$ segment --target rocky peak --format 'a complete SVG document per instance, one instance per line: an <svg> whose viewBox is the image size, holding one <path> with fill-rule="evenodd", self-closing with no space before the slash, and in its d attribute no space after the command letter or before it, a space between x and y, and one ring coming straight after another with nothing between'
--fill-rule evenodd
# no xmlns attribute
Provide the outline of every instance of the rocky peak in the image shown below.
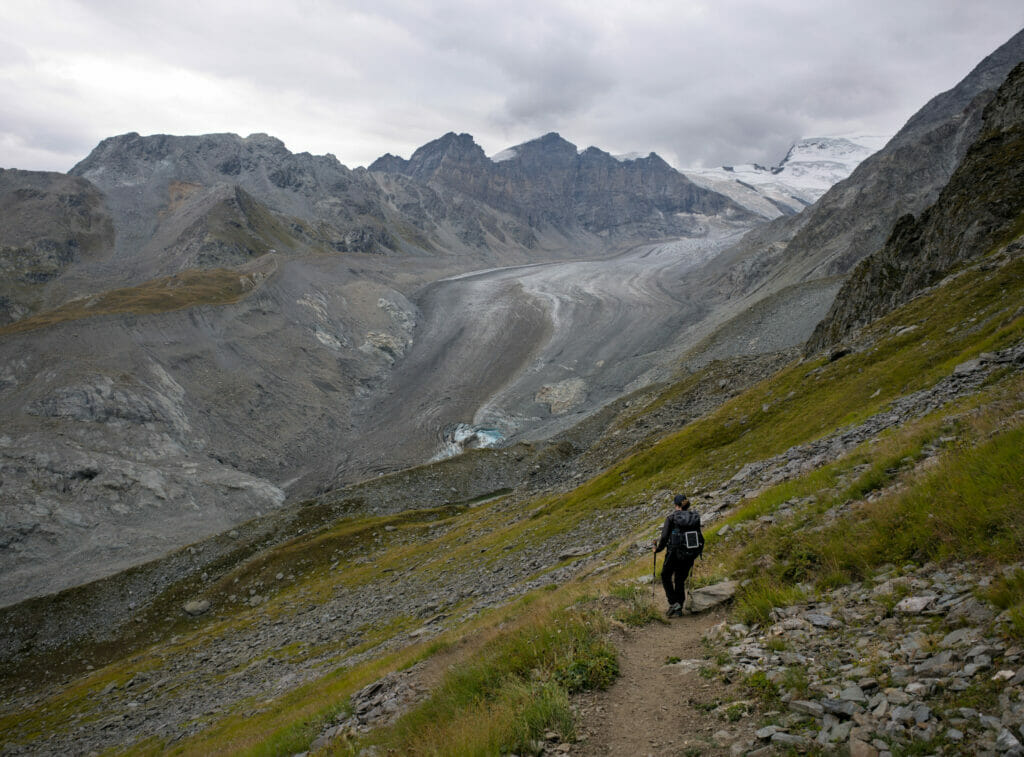
<svg viewBox="0 0 1024 757"><path fill-rule="evenodd" d="M475 142L472 136L466 133L460 134L450 132L439 138L426 144L416 150L405 166L403 172L421 181L428 182L436 176L467 171L485 171L490 163L482 149Z"/></svg>
<svg viewBox="0 0 1024 757"><path fill-rule="evenodd" d="M297 155L290 152L281 140L262 133L243 138L233 133L223 133L189 136L177 136L161 134L142 137L138 133L132 132L103 140L85 159L72 168L69 173L90 179L99 185L128 184L146 181L157 174L172 174L179 180L197 180L207 184L213 177L235 177L260 167L271 170L295 159L317 160L341 166L331 155L316 159L305 153Z"/></svg>
<svg viewBox="0 0 1024 757"><path fill-rule="evenodd" d="M212 189L220 185L239 187L273 212L311 222L329 224L328 243L337 249L353 249L347 242L338 247L337 240L351 236L379 241L362 244L360 249L374 250L390 244L381 228L382 201L380 189L366 171L350 171L332 155L315 156L308 153L291 153L281 140L259 132L243 138L235 134L212 134L189 136L152 135L143 137L133 132L104 140L70 173L89 179L104 193L118 229L116 254L134 259L164 255L152 246L159 227L167 227L178 206L173 200L181 186ZM266 247L277 247L279 243L267 242ZM187 229L177 229L174 236Z"/></svg>
<svg viewBox="0 0 1024 757"><path fill-rule="evenodd" d="M386 154L378 158L368 166L368 170L372 172L395 173L401 174L405 173L409 162L399 156L387 152Z"/></svg>
<svg viewBox="0 0 1024 757"><path fill-rule="evenodd" d="M557 133L551 132L541 137L522 144L516 147L516 157L508 163L516 162L529 171L536 168L548 169L565 168L574 165L577 159L577 147L563 138Z"/></svg>

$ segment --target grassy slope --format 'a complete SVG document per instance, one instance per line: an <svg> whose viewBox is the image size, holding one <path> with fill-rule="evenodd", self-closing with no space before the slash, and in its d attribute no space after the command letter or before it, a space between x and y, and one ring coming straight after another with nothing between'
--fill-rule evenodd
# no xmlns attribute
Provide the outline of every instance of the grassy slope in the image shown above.
<svg viewBox="0 0 1024 757"><path fill-rule="evenodd" d="M219 268L207 270L187 270L171 276L152 280L136 286L128 287L74 300L51 310L0 327L0 336L49 327L65 322L106 315L125 314L141 315L166 312L204 305L223 305L237 302L259 286L262 277L235 270Z"/></svg>
<svg viewBox="0 0 1024 757"><path fill-rule="evenodd" d="M830 364L820 360L793 364L710 414L566 494L529 502L513 513L504 499L424 514L422 520L379 518L340 522L308 534L239 566L223 583L291 570L299 580L261 608L272 617L286 618L297 603L325 595L340 582L358 586L387 570L414 563L423 575L477 567L482 555L562 533L602 512L650 501L664 489L711 490L723 485L743 464L770 456L868 417L904 394L932 385L961 361L1024 339L1024 259L993 270L972 269L872 326L868 348ZM798 503L792 516L760 528L757 540L708 531L710 560L701 570L702 581L738 573L758 561L767 566L739 597L738 610L753 618L797 592L836 584L889 560L921 561L966 555L997 562L1022 553L1022 514L1022 384L1018 374L998 375L980 397L962 401L892 431L826 467L771 488L736 507L724 522L756 521L785 503ZM653 523L608 546L621 559L617 569L531 594L506 607L481 613L431 642L395 648L347 668L349 659L409 630L412 619L398 619L368 635L358 647L336 650L325 675L280 697L269 707L237 702L209 718L198 735L168 745L154 741L133 747L138 752L274 754L304 750L327 721L346 708L349 695L385 672L442 654L451 670L425 705L372 739L403 754L496 753L513 749L550 727L570 735L565 696L575 688L605 685L610 674L600 618L577 607L611 591L617 582L649 571L647 558L633 559L628 546ZM62 724L109 682L126 680L137 670L157 665L162 656L202 646L205 640L256 621L240 610L221 619L200 622L176 639L96 672L26 713L0 720L0 730L17 732L20 740ZM945 444L937 465L922 473L913 465L927 445ZM826 510L850 505L839 526L814 530ZM1007 584L1002 601L1021 615L1024 588ZM904 523L906 538L893 545L890 539L892 522ZM444 523L443 535L426 537L428 523ZM295 649L274 654L307 655L331 651ZM903 484L897 493L877 494L894 481ZM858 540L842 537L855 526Z"/></svg>

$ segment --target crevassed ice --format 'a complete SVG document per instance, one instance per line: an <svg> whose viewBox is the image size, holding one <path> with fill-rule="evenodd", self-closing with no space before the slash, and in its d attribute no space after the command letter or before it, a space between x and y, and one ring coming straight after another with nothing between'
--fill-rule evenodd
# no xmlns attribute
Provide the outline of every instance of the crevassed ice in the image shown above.
<svg viewBox="0 0 1024 757"><path fill-rule="evenodd" d="M504 440L504 435L500 430L495 428L475 426L463 423L458 423L444 435L444 440L441 448L431 461L436 461L452 457L462 453L468 448L489 448L497 446Z"/></svg>

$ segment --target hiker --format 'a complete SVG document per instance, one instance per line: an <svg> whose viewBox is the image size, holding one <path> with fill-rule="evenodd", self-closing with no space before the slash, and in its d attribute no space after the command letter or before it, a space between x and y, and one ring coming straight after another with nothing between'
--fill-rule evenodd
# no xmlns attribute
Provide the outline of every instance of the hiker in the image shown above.
<svg viewBox="0 0 1024 757"><path fill-rule="evenodd" d="M685 600L685 583L695 560L702 552L704 541L701 531L699 514L690 509L690 502L684 494L677 494L674 498L675 509L666 519L659 539L654 542L654 555L668 547L661 576L663 586L669 606L666 616L670 617L683 615L682 607Z"/></svg>

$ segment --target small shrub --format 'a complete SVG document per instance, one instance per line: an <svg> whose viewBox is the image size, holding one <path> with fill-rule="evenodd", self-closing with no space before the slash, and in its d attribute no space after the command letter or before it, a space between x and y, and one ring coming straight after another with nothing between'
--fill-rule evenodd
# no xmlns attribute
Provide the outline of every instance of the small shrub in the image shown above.
<svg viewBox="0 0 1024 757"><path fill-rule="evenodd" d="M632 627L641 627L653 622L667 623L668 621L654 605L652 601L644 593L631 598L628 607L619 610L615 613L614 617L621 622Z"/></svg>
<svg viewBox="0 0 1024 757"><path fill-rule="evenodd" d="M749 625L757 623L768 623L772 609L793 604L804 596L798 587L782 583L768 578L756 579L743 590L738 599L736 607L737 614L741 621Z"/></svg>
<svg viewBox="0 0 1024 757"><path fill-rule="evenodd" d="M781 702L779 688L777 684L770 680L764 672L759 671L746 678L745 685L750 692L760 701L765 708L775 709L781 706Z"/></svg>
<svg viewBox="0 0 1024 757"><path fill-rule="evenodd" d="M728 722L733 723L737 722L747 715L747 705L744 703L735 703L726 708L724 715L725 718Z"/></svg>
<svg viewBox="0 0 1024 757"><path fill-rule="evenodd" d="M526 751L547 729L556 730L565 742L574 739L572 715L568 697L570 693L591 688L607 688L619 673L615 649L605 640L606 622L601 615L560 611L538 617L518 628L487 643L470 661L451 667L444 680L427 700L400 718L394 725L368 735L359 746L378 745L384 752L408 755L449 754L497 754Z"/></svg>
<svg viewBox="0 0 1024 757"><path fill-rule="evenodd" d="M690 699L688 703L698 711L705 713L709 713L721 706L722 700L716 698L709 701L702 701Z"/></svg>
<svg viewBox="0 0 1024 757"><path fill-rule="evenodd" d="M773 637L766 642L766 648L774 652L778 652L785 651L789 645L783 637Z"/></svg>
<svg viewBox="0 0 1024 757"><path fill-rule="evenodd" d="M965 707L975 709L985 713L989 712L998 711L1000 699L1003 689L1003 684L986 678L975 682L963 691L952 694L949 698L951 709Z"/></svg>
<svg viewBox="0 0 1024 757"><path fill-rule="evenodd" d="M981 592L982 597L1003 610L1009 610L1010 625L1009 630L1011 634L1018 639L1024 639L1024 572L1018 569L1010 575L1001 575L994 580L991 585Z"/></svg>
<svg viewBox="0 0 1024 757"><path fill-rule="evenodd" d="M608 688L618 676L619 671L617 655L614 646L601 639L591 641L582 648L573 650L572 656L560 665L555 671L555 680L571 694L579 691L596 689L603 690Z"/></svg>
<svg viewBox="0 0 1024 757"><path fill-rule="evenodd" d="M515 752L528 753L539 734L549 729L556 731L562 741L569 742L575 739L574 723L570 704L565 690L550 682L533 682L513 681L503 692L502 698L519 714L507 725L508 731L500 740Z"/></svg>
<svg viewBox="0 0 1024 757"><path fill-rule="evenodd" d="M805 698L808 694L810 690L808 681L806 671L803 667L791 666L786 669L781 682L783 687L791 692L798 697Z"/></svg>
<svg viewBox="0 0 1024 757"><path fill-rule="evenodd" d="M851 582L852 576L846 570L831 570L823 575L817 582L817 587L819 590L826 591L844 586Z"/></svg>
<svg viewBox="0 0 1024 757"><path fill-rule="evenodd" d="M610 594L615 597L627 601L632 601L638 598L643 591L640 585L633 583L620 583L613 585L610 589Z"/></svg>

